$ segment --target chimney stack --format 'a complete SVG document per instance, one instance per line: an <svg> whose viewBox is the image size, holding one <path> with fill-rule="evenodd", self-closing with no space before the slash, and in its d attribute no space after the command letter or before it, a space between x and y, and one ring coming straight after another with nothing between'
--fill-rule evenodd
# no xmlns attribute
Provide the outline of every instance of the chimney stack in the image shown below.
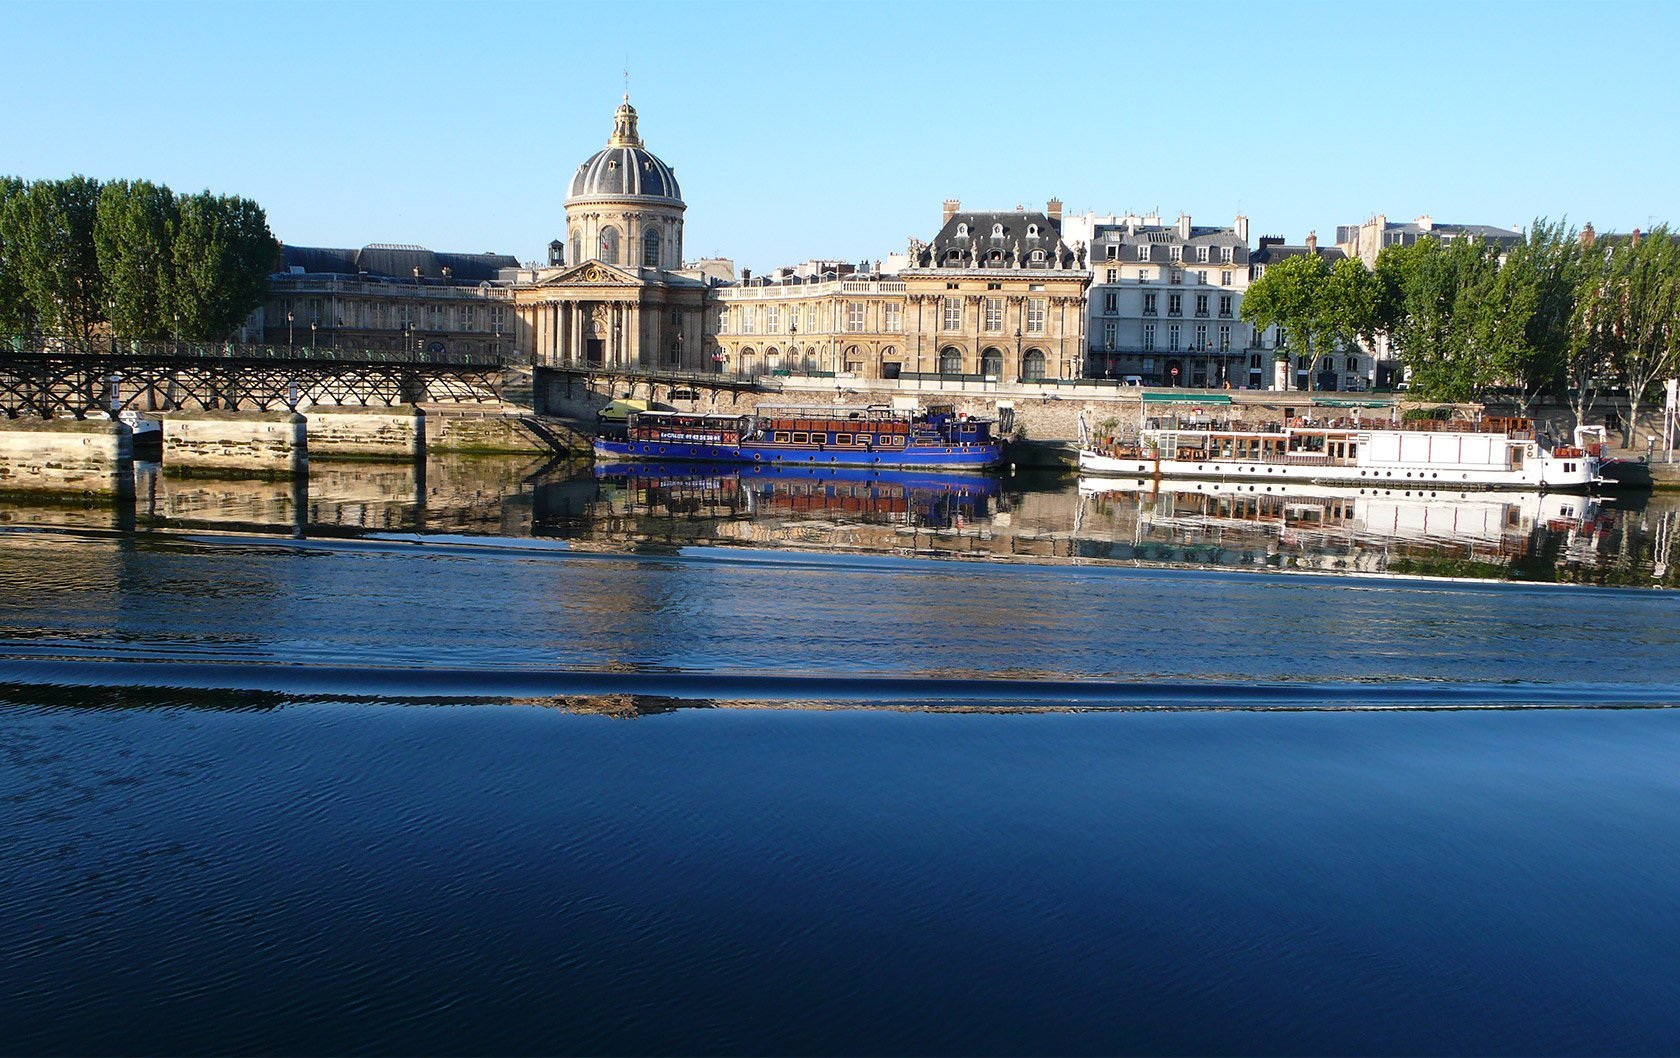
<svg viewBox="0 0 1680 1058"><path fill-rule="evenodd" d="M1238 213L1235 218L1234 227L1235 234L1244 245L1248 244L1249 236L1249 221L1245 214Z"/></svg>
<svg viewBox="0 0 1680 1058"><path fill-rule="evenodd" d="M1594 245L1596 241L1596 232L1591 222L1588 222L1580 232L1580 240L1583 246L1590 247Z"/></svg>
<svg viewBox="0 0 1680 1058"><path fill-rule="evenodd" d="M1048 218L1053 224L1060 225L1063 215L1063 202L1058 198L1051 198L1048 202L1046 208L1046 214Z"/></svg>
<svg viewBox="0 0 1680 1058"><path fill-rule="evenodd" d="M942 225L950 221L960 209L960 200L953 198L944 199L943 208Z"/></svg>
<svg viewBox="0 0 1680 1058"><path fill-rule="evenodd" d="M1305 243L1308 252L1316 254L1318 246L1318 240L1316 235L1316 231L1311 231L1306 238Z"/></svg>
<svg viewBox="0 0 1680 1058"><path fill-rule="evenodd" d="M1424 214L1419 217L1416 222L1420 229L1426 232L1433 231L1433 222L1432 217L1428 214Z"/></svg>
<svg viewBox="0 0 1680 1058"><path fill-rule="evenodd" d="M1179 238L1188 240L1191 236L1191 230L1192 226L1190 214L1181 212L1178 218L1177 227Z"/></svg>
<svg viewBox="0 0 1680 1058"><path fill-rule="evenodd" d="M1631 232L1630 241L1630 246L1636 246L1639 244L1641 237L1641 232L1639 228L1635 227Z"/></svg>

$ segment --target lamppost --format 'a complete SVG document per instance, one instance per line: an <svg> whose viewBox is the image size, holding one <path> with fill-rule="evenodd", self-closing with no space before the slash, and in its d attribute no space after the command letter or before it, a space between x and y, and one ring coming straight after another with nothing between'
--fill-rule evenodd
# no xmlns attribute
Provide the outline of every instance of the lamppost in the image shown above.
<svg viewBox="0 0 1680 1058"><path fill-rule="evenodd" d="M180 329L179 324L179 311L172 313L173 324L172 339L176 347L176 352L179 353L179 346L180 342L179 333Z"/></svg>
<svg viewBox="0 0 1680 1058"><path fill-rule="evenodd" d="M684 342L684 335L680 329L675 338L673 355L675 362L673 366L679 370L682 366L682 353Z"/></svg>
<svg viewBox="0 0 1680 1058"><path fill-rule="evenodd" d="M293 326L295 317L292 309L288 308L286 315L286 319L288 326L288 351L289 357L293 352Z"/></svg>
<svg viewBox="0 0 1680 1058"><path fill-rule="evenodd" d="M1018 376L1019 379L1020 374L1022 351L1022 330L1018 323L1015 333L1016 345L1016 361ZM1000 383L1004 373L1000 370L998 377Z"/></svg>
<svg viewBox="0 0 1680 1058"><path fill-rule="evenodd" d="M310 349L314 350L318 348L317 343L317 337L319 321L312 319L310 326L311 336Z"/></svg>
<svg viewBox="0 0 1680 1058"><path fill-rule="evenodd" d="M109 327L109 336L110 352L113 357L117 354L117 339L114 318L116 303L114 297L108 299L107 306L108 310L107 319Z"/></svg>
<svg viewBox="0 0 1680 1058"><path fill-rule="evenodd" d="M797 309L797 307L790 310L789 329L789 361L790 367L797 362L803 370L804 362L802 358L796 360L797 354L797 321L796 317Z"/></svg>

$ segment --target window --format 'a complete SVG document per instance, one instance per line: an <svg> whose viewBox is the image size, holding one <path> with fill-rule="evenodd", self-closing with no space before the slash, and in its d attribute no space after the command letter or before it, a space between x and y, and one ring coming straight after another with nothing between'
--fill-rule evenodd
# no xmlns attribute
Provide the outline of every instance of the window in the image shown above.
<svg viewBox="0 0 1680 1058"><path fill-rule="evenodd" d="M1257 264L1253 266L1253 276L1257 279L1264 275L1266 265L1262 264Z"/></svg>
<svg viewBox="0 0 1680 1058"><path fill-rule="evenodd" d="M1004 233L1003 225L1000 223L994 223L992 230L992 235L995 237L1001 237Z"/></svg>
<svg viewBox="0 0 1680 1058"><path fill-rule="evenodd" d="M1136 251L1136 259L1139 261L1147 261L1151 260L1151 247L1146 244L1137 246Z"/></svg>
<svg viewBox="0 0 1680 1058"><path fill-rule="evenodd" d="M1045 375L1045 356L1042 351L1035 349L1030 349L1023 355L1021 375L1023 380L1032 381L1043 379Z"/></svg>
<svg viewBox="0 0 1680 1058"><path fill-rule="evenodd" d="M1208 272L1205 270L1200 270L1195 273L1195 280L1197 284L1205 285L1208 280Z"/></svg>
<svg viewBox="0 0 1680 1058"><path fill-rule="evenodd" d="M1230 318L1232 315L1232 296L1228 294L1220 295L1219 304L1219 315L1224 318Z"/></svg>
<svg viewBox="0 0 1680 1058"><path fill-rule="evenodd" d="M1196 261L1199 263L1206 263L1209 261L1210 249L1206 246L1200 246L1196 248Z"/></svg>
<svg viewBox="0 0 1680 1058"><path fill-rule="evenodd" d="M1118 309L1118 296L1116 292L1111 291L1104 294L1104 301L1103 310L1105 315L1113 315L1117 313Z"/></svg>
<svg viewBox="0 0 1680 1058"><path fill-rule="evenodd" d="M968 226L964 223L960 223L957 228L956 236L963 237L968 236Z"/></svg>
<svg viewBox="0 0 1680 1058"><path fill-rule="evenodd" d="M474 323L474 312L472 307L468 306L462 306L459 311L459 328L462 330L469 330L473 329Z"/></svg>
<svg viewBox="0 0 1680 1058"><path fill-rule="evenodd" d="M1357 372L1359 368L1357 357L1349 356L1346 359L1346 370L1349 372Z"/></svg>
<svg viewBox="0 0 1680 1058"><path fill-rule="evenodd" d="M939 370L940 374L956 375L962 373L962 355L960 350L954 347L947 347L941 350L939 361Z"/></svg>
<svg viewBox="0 0 1680 1058"><path fill-rule="evenodd" d="M571 238L571 242L572 264L580 263L583 257L582 248L583 245L581 232L574 231Z"/></svg>
<svg viewBox="0 0 1680 1058"><path fill-rule="evenodd" d="M1169 247L1169 260L1173 262L1178 262L1182 261L1182 247L1176 245Z"/></svg>
<svg viewBox="0 0 1680 1058"><path fill-rule="evenodd" d="M1180 341L1180 326L1176 324L1171 324L1168 329L1168 345L1170 350L1177 350L1181 348Z"/></svg>
<svg viewBox="0 0 1680 1058"><path fill-rule="evenodd" d="M1004 285L1000 282L989 282L985 285L987 290L1001 290Z"/></svg>
<svg viewBox="0 0 1680 1058"><path fill-rule="evenodd" d="M749 307L742 308L741 313L743 326L742 333L749 334L757 334L757 307Z"/></svg>
<svg viewBox="0 0 1680 1058"><path fill-rule="evenodd" d="M1175 269L1171 271L1170 282L1173 284L1182 284L1184 274L1181 270Z"/></svg>
<svg viewBox="0 0 1680 1058"><path fill-rule="evenodd" d="M1200 350L1204 350L1208 348L1207 333L1208 335L1207 325L1203 324L1197 324L1195 332L1195 342L1193 348Z"/></svg>
<svg viewBox="0 0 1680 1058"><path fill-rule="evenodd" d="M726 307L718 309L717 328L717 332L721 334L729 332L729 309Z"/></svg>
<svg viewBox="0 0 1680 1058"><path fill-rule="evenodd" d="M853 436L851 433L836 433L834 442L838 445L851 445Z"/></svg>
<svg viewBox="0 0 1680 1058"><path fill-rule="evenodd" d="M1174 292L1169 294L1168 313L1171 316L1182 316L1182 294Z"/></svg>
<svg viewBox="0 0 1680 1058"><path fill-rule="evenodd" d="M604 263L617 264L619 260L619 234L615 228L609 226L601 231L599 239L599 257Z"/></svg>
<svg viewBox="0 0 1680 1058"><path fill-rule="evenodd" d="M1209 297L1205 294L1197 294L1195 297L1195 312L1197 316L1204 317L1208 315L1209 307Z"/></svg>
<svg viewBox="0 0 1680 1058"><path fill-rule="evenodd" d="M1120 247L1116 245L1111 244L1105 247L1105 259L1111 261L1118 260Z"/></svg>
<svg viewBox="0 0 1680 1058"><path fill-rule="evenodd" d="M1139 269L1137 273L1137 282L1142 283L1147 282L1149 278L1149 269Z"/></svg>
<svg viewBox="0 0 1680 1058"><path fill-rule="evenodd" d="M1117 322L1111 320L1104 323L1104 340L1105 346L1109 349L1114 349L1117 339Z"/></svg>
<svg viewBox="0 0 1680 1058"><path fill-rule="evenodd" d="M1118 269L1111 268L1106 270L1105 275L1105 282L1111 284L1118 282L1119 273Z"/></svg>
<svg viewBox="0 0 1680 1058"><path fill-rule="evenodd" d="M1031 256L1031 261L1035 264L1042 264L1046 258L1043 250L1033 250Z"/></svg>
<svg viewBox="0 0 1680 1058"><path fill-rule="evenodd" d="M501 306L495 306L490 309L490 320L492 328L498 331L505 329L505 308Z"/></svg>
<svg viewBox="0 0 1680 1058"><path fill-rule="evenodd" d="M1027 313L1026 332L1036 334L1044 333L1045 328L1045 322L1046 300L1042 298L1029 298L1027 304Z"/></svg>
<svg viewBox="0 0 1680 1058"><path fill-rule="evenodd" d="M660 261L660 237L657 230L649 228L643 238L643 253L642 264L647 267L659 267Z"/></svg>
<svg viewBox="0 0 1680 1058"><path fill-rule="evenodd" d="M885 302L883 329L888 332L897 332L901 330L901 313L902 307L899 302Z"/></svg>
<svg viewBox="0 0 1680 1058"><path fill-rule="evenodd" d="M1221 352L1228 352L1230 349L1231 335L1231 329L1229 325L1222 325L1219 330L1219 348Z"/></svg>
<svg viewBox="0 0 1680 1058"><path fill-rule="evenodd" d="M806 327L808 333L817 330L817 310L815 305L808 305L806 311Z"/></svg>
<svg viewBox="0 0 1680 1058"><path fill-rule="evenodd" d="M865 330L865 306L863 302L847 302L846 329L851 332L860 332Z"/></svg>
<svg viewBox="0 0 1680 1058"><path fill-rule="evenodd" d="M1027 230L1028 237L1037 237L1039 233L1036 223L1028 226L1028 232Z"/></svg>
<svg viewBox="0 0 1680 1058"><path fill-rule="evenodd" d="M1153 292L1146 292L1144 295L1144 306L1143 310L1144 314L1152 316L1157 315L1157 294Z"/></svg>
<svg viewBox="0 0 1680 1058"><path fill-rule="evenodd" d="M1155 347L1156 329L1156 325L1152 323L1145 323L1143 330L1143 349L1146 351L1153 351Z"/></svg>
<svg viewBox="0 0 1680 1058"><path fill-rule="evenodd" d="M777 306L770 306L767 311L768 315L767 326L767 333L773 333L779 330L780 324L780 308Z"/></svg>
<svg viewBox="0 0 1680 1058"><path fill-rule="evenodd" d="M941 322L941 329L949 331L959 330L962 325L962 308L960 298L947 296L943 298Z"/></svg>
<svg viewBox="0 0 1680 1058"><path fill-rule="evenodd" d="M682 321L681 309L672 309L670 315L670 322L674 325L680 325Z"/></svg>
<svg viewBox="0 0 1680 1058"><path fill-rule="evenodd" d="M984 328L987 332L996 333L1002 331L1003 319L1004 299L1000 297L987 297L984 303Z"/></svg>
<svg viewBox="0 0 1680 1058"><path fill-rule="evenodd" d="M1221 271L1221 286L1231 286L1233 281L1233 272L1229 269Z"/></svg>
<svg viewBox="0 0 1680 1058"><path fill-rule="evenodd" d="M1221 252L1220 259L1222 263L1232 263L1234 258L1234 248L1229 246L1221 247Z"/></svg>

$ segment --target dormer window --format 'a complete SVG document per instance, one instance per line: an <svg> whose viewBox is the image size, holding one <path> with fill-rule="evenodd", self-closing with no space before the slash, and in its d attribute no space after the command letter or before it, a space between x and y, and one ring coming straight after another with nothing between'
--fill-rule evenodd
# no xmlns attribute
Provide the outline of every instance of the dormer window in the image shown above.
<svg viewBox="0 0 1680 1058"><path fill-rule="evenodd" d="M1027 233L1029 237L1037 237L1039 233L1037 225L1033 224L1034 225L1029 225Z"/></svg>
<svg viewBox="0 0 1680 1058"><path fill-rule="evenodd" d="M1036 263L1042 263L1045 259L1045 254L1043 250L1034 250L1031 255L1031 260Z"/></svg>
<svg viewBox="0 0 1680 1058"><path fill-rule="evenodd" d="M608 160L608 170L616 170L617 166L617 160Z"/></svg>
<svg viewBox="0 0 1680 1058"><path fill-rule="evenodd" d="M992 233L993 237L1001 237L1004 233L1003 225L1000 223L993 224Z"/></svg>
<svg viewBox="0 0 1680 1058"><path fill-rule="evenodd" d="M1151 247L1145 243L1137 246L1137 252L1136 256L1138 261L1150 261Z"/></svg>
<svg viewBox="0 0 1680 1058"><path fill-rule="evenodd" d="M956 234L960 237L966 237L969 233L967 223L962 223L958 225Z"/></svg>

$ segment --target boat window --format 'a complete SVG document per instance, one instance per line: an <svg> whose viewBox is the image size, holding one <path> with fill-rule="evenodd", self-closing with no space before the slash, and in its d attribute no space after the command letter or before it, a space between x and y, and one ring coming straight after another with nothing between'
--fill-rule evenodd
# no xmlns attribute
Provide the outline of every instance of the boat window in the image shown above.
<svg viewBox="0 0 1680 1058"><path fill-rule="evenodd" d="M871 442L873 435L860 433L856 437L856 444L859 446L868 446Z"/></svg>
<svg viewBox="0 0 1680 1058"><path fill-rule="evenodd" d="M803 444L808 442L809 438L806 432L793 432L791 438L791 442L797 444Z"/></svg>
<svg viewBox="0 0 1680 1058"><path fill-rule="evenodd" d="M838 433L835 437L835 443L842 445L850 445L852 442L852 434L848 433Z"/></svg>
<svg viewBox="0 0 1680 1058"><path fill-rule="evenodd" d="M784 443L789 442L789 433L779 431L774 434L774 441Z"/></svg>

